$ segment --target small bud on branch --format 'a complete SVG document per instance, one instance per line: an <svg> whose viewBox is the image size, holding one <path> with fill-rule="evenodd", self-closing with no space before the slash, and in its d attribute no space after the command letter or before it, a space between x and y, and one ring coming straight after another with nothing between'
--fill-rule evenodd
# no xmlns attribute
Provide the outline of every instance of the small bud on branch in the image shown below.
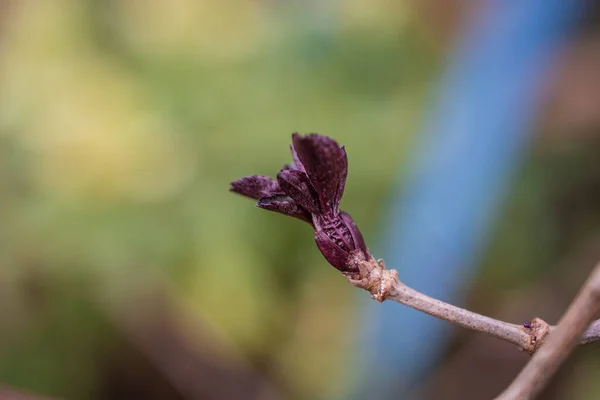
<svg viewBox="0 0 600 400"><path fill-rule="evenodd" d="M348 263L351 253L358 250L366 258L370 257L361 233L349 214L339 210L339 206L344 190L348 169L347 155L343 146L339 146L337 142L326 136L315 134L304 136L294 133L292 137L291 151L294 163L283 167L277 175L277 180L264 176L253 175L232 181L230 191L258 200L257 206L264 209L274 211L306 221L315 229L314 235L317 246L327 261L333 266L345 274L355 275L360 271Z"/></svg>

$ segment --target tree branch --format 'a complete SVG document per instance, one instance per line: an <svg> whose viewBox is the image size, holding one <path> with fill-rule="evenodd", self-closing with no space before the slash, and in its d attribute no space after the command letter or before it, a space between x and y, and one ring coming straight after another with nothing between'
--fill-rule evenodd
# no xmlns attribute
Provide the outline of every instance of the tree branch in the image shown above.
<svg viewBox="0 0 600 400"><path fill-rule="evenodd" d="M559 328L551 326L540 318L535 318L531 321L522 325L517 325L492 318L458 307L430 297L411 288L399 280L397 271L386 269L383 259L377 261L373 258L366 260L362 254L356 253L349 258L349 266L360 271L356 276L347 275L349 282L353 285L369 291L373 298L381 302L385 300L392 300L451 323L478 332L512 343L532 355L544 342L549 333ZM581 337L581 344L587 344L600 340L600 320L590 325L588 329Z"/></svg>
<svg viewBox="0 0 600 400"><path fill-rule="evenodd" d="M582 336L580 344L588 344L593 343L600 340L600 320L595 320L597 321L592 322Z"/></svg>
<svg viewBox="0 0 600 400"><path fill-rule="evenodd" d="M594 269L590 276L569 308L543 346L533 357L509 387L499 396L496 400L532 399L544 388L566 358L581 341L582 335L592 320L600 310L600 263ZM587 333L597 334L599 325L597 321L584 333L583 339L585 342Z"/></svg>

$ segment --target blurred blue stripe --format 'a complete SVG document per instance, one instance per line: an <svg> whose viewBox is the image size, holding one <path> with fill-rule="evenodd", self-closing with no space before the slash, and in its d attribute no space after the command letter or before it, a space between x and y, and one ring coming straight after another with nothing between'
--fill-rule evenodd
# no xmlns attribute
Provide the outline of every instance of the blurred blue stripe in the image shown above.
<svg viewBox="0 0 600 400"><path fill-rule="evenodd" d="M561 42L581 11L584 1L544 0L489 0L463 37L462 42L453 54L447 71L442 80L439 97L424 129L420 145L410 165L409 175L392 199L382 240L383 254L388 266L399 270L400 278L409 285L430 295L460 305L464 298L463 290L473 275L509 185L512 172L519 166L528 146L532 123L539 105L537 97L545 75ZM359 346L358 363L367 378L352 398L361 399L406 398L398 397L400 388L409 388L431 368L443 350L450 325L395 303L378 304L370 301L364 308L364 319L358 322L366 331Z"/></svg>

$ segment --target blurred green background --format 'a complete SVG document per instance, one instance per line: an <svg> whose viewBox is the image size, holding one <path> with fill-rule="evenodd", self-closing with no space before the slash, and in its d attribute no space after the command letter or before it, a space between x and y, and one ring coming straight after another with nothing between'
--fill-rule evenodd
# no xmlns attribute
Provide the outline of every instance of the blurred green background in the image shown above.
<svg viewBox="0 0 600 400"><path fill-rule="evenodd" d="M138 0L33 0L0 4L0 383L48 396L67 399L330 398L343 395L352 384L351 350L356 341L359 293L322 259L305 224L256 209L251 202L228 193L229 181L248 174L274 175L290 158L288 148L291 132L321 132L346 145L351 166L342 207L351 212L371 246L375 246L386 196L401 171L432 92L448 44L475 1L455 1L439 7L408 2L354 0L340 3L327 2L304 5L284 1ZM592 73L573 84L572 68L600 69L598 57L589 56L589 48L597 49L596 36L588 33L568 48L549 88L535 148L520 173L480 276L472 285L471 306L479 311L502 312L516 322L544 313L550 321L559 316L600 253L600 162L598 158L598 78ZM597 350L589 350L574 373L556 380L571 399L590 398L590 381L582 377L598 374ZM464 344L476 339L457 331L457 339L431 385L440 388L461 368L474 367Z"/></svg>

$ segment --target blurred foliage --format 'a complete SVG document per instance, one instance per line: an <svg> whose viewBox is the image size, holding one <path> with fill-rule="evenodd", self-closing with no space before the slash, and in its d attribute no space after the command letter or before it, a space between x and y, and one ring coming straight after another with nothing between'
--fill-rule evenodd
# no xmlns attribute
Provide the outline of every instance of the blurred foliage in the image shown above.
<svg viewBox="0 0 600 400"><path fill-rule="evenodd" d="M533 154L526 162L518 176L513 190L486 259L482 279L492 282L499 288L524 287L534 284L553 274L563 274L561 263L570 257L580 258L594 256L600 232L600 161L597 156L600 141L593 137L586 140L571 142L567 141ZM582 278L576 274L573 279L577 281Z"/></svg>
<svg viewBox="0 0 600 400"><path fill-rule="evenodd" d="M318 255L306 226L256 209L251 202L227 193L229 181L249 173L273 174L290 159L288 147L292 131L325 133L347 145L351 172L344 203L367 234L375 229L382 199L409 144L425 84L435 64L417 37L406 7L383 1L374 13L367 2L348 2L331 20L321 21L284 3L193 1L94 1L55 0L41 2L25 1L12 7L2 37L0 72L0 139L1 263L0 381L43 393L70 398L93 398L103 374L96 369L118 334L109 318L100 311L97 299L118 297L148 283L155 272L169 276L176 283L174 295L232 347L240 351L265 371L273 371L300 397L337 392L346 372L336 366L354 335L347 330L354 318L350 290Z"/></svg>

